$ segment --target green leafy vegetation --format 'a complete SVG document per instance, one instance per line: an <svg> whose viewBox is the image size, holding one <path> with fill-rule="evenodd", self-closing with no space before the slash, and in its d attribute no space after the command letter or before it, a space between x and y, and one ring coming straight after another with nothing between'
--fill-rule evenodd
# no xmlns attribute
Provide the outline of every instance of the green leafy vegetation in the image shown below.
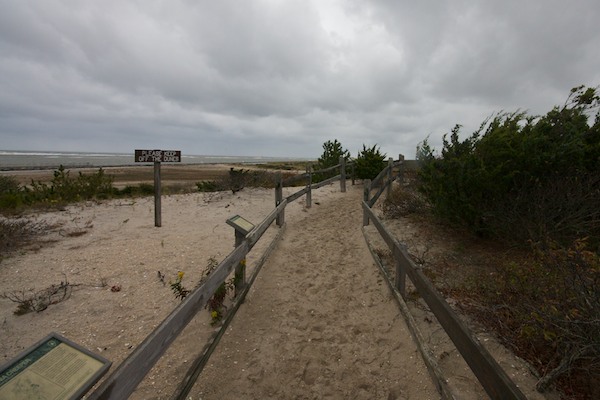
<svg viewBox="0 0 600 400"><path fill-rule="evenodd" d="M134 197L139 196L152 196L155 192L154 185L146 183L141 183L137 185L127 185L122 189L119 190L115 189L115 195L122 196Z"/></svg>
<svg viewBox="0 0 600 400"><path fill-rule="evenodd" d="M79 173L75 178L71 176L70 171L61 166L53 172L53 179L48 183L32 181L29 185L20 185L13 176L0 176L0 213L15 213L27 207L44 207L61 206L71 203L88 200L99 200L117 197L146 196L154 194L154 185L143 183L136 186L127 186L122 189L118 189L113 186L113 178L105 173L101 167L96 173L88 174Z"/></svg>
<svg viewBox="0 0 600 400"><path fill-rule="evenodd" d="M175 280L176 281L169 281L169 283L170 287L176 298L181 300L182 301L186 298L190 291L184 287L182 283L184 275L184 271L179 271Z"/></svg>
<svg viewBox="0 0 600 400"><path fill-rule="evenodd" d="M226 311L225 301L227 296L227 293L233 291L235 287L235 281L237 277L235 277L230 280L223 282L216 290L207 303L206 306L210 313L213 326L214 325L221 321ZM219 263L214 257L209 257L207 264L207 270L205 274L205 278L209 276L218 267Z"/></svg>
<svg viewBox="0 0 600 400"><path fill-rule="evenodd" d="M600 201L600 119L597 113L593 126L588 124L590 112L598 109L600 100L594 89L579 87L573 90L563 106L555 108L542 117L532 117L520 112L510 114L502 113L483 123L480 129L464 140L459 139L460 126L456 126L448 137L444 136L442 154L437 156L425 140L417 152L421 162L421 188L438 216L455 223L460 222L479 235L491 236L524 243L528 240L542 242L551 240L568 245L574 237L589 237L590 246L600 245L600 210L597 206Z"/></svg>
<svg viewBox="0 0 600 400"><path fill-rule="evenodd" d="M386 166L386 155L381 153L378 145L374 145L368 149L363 143L363 150L359 152L358 156L355 161L355 174L358 179L374 179Z"/></svg>
<svg viewBox="0 0 600 400"><path fill-rule="evenodd" d="M226 191L230 190L235 193L247 187L275 188L276 179L276 172L264 170L248 169L237 169L232 167L227 175L217 180L203 181L196 183L197 190L201 192L211 192ZM294 176L294 172L286 172L281 174L283 179Z"/></svg>
<svg viewBox="0 0 600 400"><path fill-rule="evenodd" d="M309 161L289 161L285 162L271 162L254 165L257 168L268 170L273 170L296 171L304 171Z"/></svg>
<svg viewBox="0 0 600 400"><path fill-rule="evenodd" d="M339 164L342 157L348 162L350 159L350 154L348 150L343 148L342 144L335 138L333 141L329 140L322 144L323 152L320 157L319 157L315 166L313 166L313 171L318 171L333 167ZM339 173L339 170L331 170L333 171L315 173L312 178L313 182L320 182L335 176Z"/></svg>
<svg viewBox="0 0 600 400"><path fill-rule="evenodd" d="M367 147L363 143L363 149L358 154L357 158L352 161L349 151L343 148L342 144L337 139L327 141L322 145L323 149L323 153L319 158L314 170L321 170L333 167L340 164L340 159L344 159L349 166L351 161L355 162L353 168L355 178L362 179L374 179L386 166L386 155L381 153L378 146ZM318 182L330 178L339 174L338 169L323 173L317 173L313 175L313 181ZM347 169L348 176L350 171Z"/></svg>
<svg viewBox="0 0 600 400"><path fill-rule="evenodd" d="M498 258L493 271L483 268L449 290L461 305L487 326L492 326L500 338L519 355L535 366L542 377L537 387L540 392L557 383L564 394L572 398L592 398L600 378L600 199L600 99L595 89L582 86L572 89L565 103L542 116L530 116L523 112L500 113L483 122L478 130L465 139L461 139L459 124L444 138L441 153L437 155L426 139L416 152L421 166L418 176L420 193L438 218L460 230L466 227L475 237L494 239L497 253L499 244L532 250L519 260ZM401 215L407 210L419 210L419 197L403 195L388 209Z"/></svg>
<svg viewBox="0 0 600 400"><path fill-rule="evenodd" d="M325 169L339 164L342 157L347 161L350 159L350 154L348 150L344 149L341 143L337 139L333 140L334 141L329 140L323 143L323 151L322 155L318 158L317 165L316 169Z"/></svg>

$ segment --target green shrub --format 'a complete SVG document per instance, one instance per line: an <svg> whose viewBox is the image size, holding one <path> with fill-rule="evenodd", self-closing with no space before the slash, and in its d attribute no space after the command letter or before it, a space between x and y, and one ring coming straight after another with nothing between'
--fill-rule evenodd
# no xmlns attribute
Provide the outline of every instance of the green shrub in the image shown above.
<svg viewBox="0 0 600 400"><path fill-rule="evenodd" d="M137 185L128 185L123 188L119 190L117 189L113 191L116 195L121 196L128 196L132 197L139 196L149 196L154 194L154 185L146 183L141 183Z"/></svg>
<svg viewBox="0 0 600 400"><path fill-rule="evenodd" d="M22 205L23 201L21 194L22 189L17 181L14 177L10 176L0 176L0 209L14 210L15 209Z"/></svg>
<svg viewBox="0 0 600 400"><path fill-rule="evenodd" d="M107 199L119 193L113 186L113 178L105 174L101 167L96 173L85 175L80 172L76 178L70 177L70 172L61 165L54 173L50 183L45 183L32 181L29 187L18 185L14 177L1 177L0 182L0 209L4 211L13 211L25 206L37 206L54 205L93 199Z"/></svg>
<svg viewBox="0 0 600 400"><path fill-rule="evenodd" d="M0 195L0 209L13 210L17 209L23 205L23 196L18 193L4 193Z"/></svg>
<svg viewBox="0 0 600 400"><path fill-rule="evenodd" d="M145 183L141 183L137 185L136 193L139 195L145 196L154 195L155 191L154 185L152 184Z"/></svg>
<svg viewBox="0 0 600 400"><path fill-rule="evenodd" d="M343 148L342 144L336 139L333 141L327 141L322 144L323 150L322 155L318 158L317 165L317 169L324 169L338 165L342 157L346 160L350 160L350 154L348 150Z"/></svg>
<svg viewBox="0 0 600 400"><path fill-rule="evenodd" d="M597 205L600 195L597 183L600 166L600 119L597 114L594 125L588 125L589 112L598 107L600 99L593 89L573 88L564 106L555 108L542 117L532 117L520 112L510 114L502 113L485 121L478 130L464 140L459 140L460 126L456 126L449 136L444 136L441 155L437 156L426 141L418 148L417 155L421 164L420 176L422 193L426 196L438 216L451 221L463 223L478 235L490 235L523 242L528 240L556 240L567 243L577 237L590 236L592 241L598 243L600 236ZM575 199L568 199L570 193L582 193ZM589 195L582 194L589 190ZM527 224L522 223L525 217Z"/></svg>
<svg viewBox="0 0 600 400"><path fill-rule="evenodd" d="M333 167L339 164L342 157L348 162L350 159L350 154L348 150L343 148L342 144L335 138L333 141L329 140L322 144L323 151L322 155L318 159L317 164L313 167L313 171L317 171ZM313 182L319 182L335 176L340 172L336 170L334 170L327 172L313 174L312 179Z"/></svg>
<svg viewBox="0 0 600 400"><path fill-rule="evenodd" d="M219 191L219 187L217 182L215 181L203 181L195 183L199 192L214 192Z"/></svg>
<svg viewBox="0 0 600 400"><path fill-rule="evenodd" d="M274 172L262 170L249 170L230 168L229 174L226 176L220 179L212 181L205 181L197 182L196 186L199 192L209 192L224 191L231 190L234 194L246 187L250 187L273 188L275 185L276 173ZM283 178L295 175L292 173L284 173Z"/></svg>
<svg viewBox="0 0 600 400"><path fill-rule="evenodd" d="M377 145L370 148L367 148L363 143L363 150L358 155L355 161L355 174L358 179L373 179L387 166L385 161L386 155L381 153Z"/></svg>
<svg viewBox="0 0 600 400"><path fill-rule="evenodd" d="M9 176L0 175L0 195L8 193L15 193L20 191L20 186L18 182L15 177Z"/></svg>

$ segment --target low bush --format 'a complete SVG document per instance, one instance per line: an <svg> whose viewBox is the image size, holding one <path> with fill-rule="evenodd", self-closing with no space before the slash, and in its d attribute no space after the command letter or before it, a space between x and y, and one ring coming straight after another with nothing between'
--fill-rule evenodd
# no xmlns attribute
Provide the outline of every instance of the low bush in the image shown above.
<svg viewBox="0 0 600 400"><path fill-rule="evenodd" d="M76 177L72 177L69 172L61 165L53 174L52 180L48 183L32 181L30 185L24 186L19 185L15 178L4 176L0 177L0 212L7 213L17 212L24 207L34 207L59 206L69 203L85 200L101 200L116 197L149 196L155 193L154 185L146 183L126 186L122 189L114 188L113 183L113 177L106 174L101 167L96 173L86 174L79 172ZM174 187L165 187L164 192L180 191L183 189Z"/></svg>
<svg viewBox="0 0 600 400"><path fill-rule="evenodd" d="M394 187L389 197L385 199L382 205L382 210L387 218L398 218L407 216L413 214L419 214L424 212L428 209L428 205L422 194L410 187L407 186L403 187Z"/></svg>
<svg viewBox="0 0 600 400"><path fill-rule="evenodd" d="M552 384L558 381L563 389L587 393L600 381L600 256L595 252L588 250L586 240L576 240L568 249L554 244L550 247L535 247L533 259L520 263L510 263L491 275L475 276L464 288L463 296L471 299L462 305L488 326L493 326L498 334L511 349L534 365L542 376L537 387L539 391L544 391Z"/></svg>
<svg viewBox="0 0 600 400"><path fill-rule="evenodd" d="M0 181L0 211L15 211L24 206L59 205L84 200L109 198L117 193L113 186L113 178L105 174L101 167L96 174L85 175L80 172L76 178L70 177L70 172L61 165L54 173L53 178L49 184L45 183L32 181L30 186L20 186L13 177L4 177Z"/></svg>
<svg viewBox="0 0 600 400"><path fill-rule="evenodd" d="M114 192L116 196L149 196L155 193L154 185L146 183L141 183L137 185L128 185L121 189L115 189Z"/></svg>
<svg viewBox="0 0 600 400"><path fill-rule="evenodd" d="M0 261L2 256L9 254L34 242L36 238L37 238L53 227L43 222L35 222L22 218L8 218L0 217Z"/></svg>
<svg viewBox="0 0 600 400"><path fill-rule="evenodd" d="M277 172L262 170L239 169L231 168L228 175L220 179L212 181L202 181L196 183L197 190L201 192L209 192L226 191L231 190L233 194L247 187L275 188L277 176ZM287 172L282 174L282 179L294 176L294 173Z"/></svg>
<svg viewBox="0 0 600 400"><path fill-rule="evenodd" d="M14 193L19 191L20 187L19 183L17 181L14 177L10 176L0 175L0 194L10 193Z"/></svg>

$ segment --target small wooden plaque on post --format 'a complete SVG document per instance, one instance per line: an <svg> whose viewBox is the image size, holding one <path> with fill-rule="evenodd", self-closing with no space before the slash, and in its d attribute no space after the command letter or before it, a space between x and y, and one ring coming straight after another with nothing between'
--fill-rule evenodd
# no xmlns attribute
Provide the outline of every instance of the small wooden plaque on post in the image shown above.
<svg viewBox="0 0 600 400"><path fill-rule="evenodd" d="M228 225L233 226L236 232L240 232L244 237L254 228L254 224L242 217L237 215L230 218L226 221Z"/></svg>

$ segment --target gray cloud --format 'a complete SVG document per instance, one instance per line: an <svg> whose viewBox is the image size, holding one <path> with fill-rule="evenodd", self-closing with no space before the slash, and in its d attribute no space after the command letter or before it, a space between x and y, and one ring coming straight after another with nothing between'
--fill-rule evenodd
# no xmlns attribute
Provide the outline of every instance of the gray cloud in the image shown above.
<svg viewBox="0 0 600 400"><path fill-rule="evenodd" d="M414 156L416 145L429 135L432 144L441 144L441 137L457 123L464 124L467 135L494 111L524 109L539 114L564 101L570 88L582 84L593 86L600 84L599 5L594 0L506 2L424 1L410 3L393 1L222 1L74 2L55 0L23 2L0 0L0 135L4 149L66 150L131 152L135 147L181 148L191 154L210 154L318 157L324 141L336 138L355 155L363 144L378 144L390 155Z"/></svg>

